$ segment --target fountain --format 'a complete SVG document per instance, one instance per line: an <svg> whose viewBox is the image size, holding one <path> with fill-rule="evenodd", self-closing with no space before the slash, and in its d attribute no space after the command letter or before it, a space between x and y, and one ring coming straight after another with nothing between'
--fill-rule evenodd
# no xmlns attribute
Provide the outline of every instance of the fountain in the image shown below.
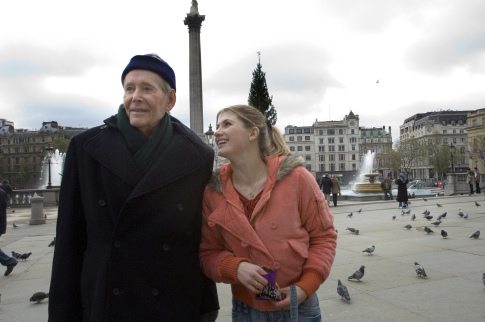
<svg viewBox="0 0 485 322"><path fill-rule="evenodd" d="M373 173L375 154L376 153L369 150L363 157L358 177L358 181L352 188L353 193L381 193L382 191L380 186L380 182L376 182L376 178L381 175L378 173Z"/></svg>
<svg viewBox="0 0 485 322"><path fill-rule="evenodd" d="M65 153L60 153L57 148L52 155L50 163L51 171L51 183L53 187L59 187L61 183L62 176L65 156ZM40 187L45 188L48 183L48 176L49 168L48 161L46 156L42 162L42 168L40 182Z"/></svg>

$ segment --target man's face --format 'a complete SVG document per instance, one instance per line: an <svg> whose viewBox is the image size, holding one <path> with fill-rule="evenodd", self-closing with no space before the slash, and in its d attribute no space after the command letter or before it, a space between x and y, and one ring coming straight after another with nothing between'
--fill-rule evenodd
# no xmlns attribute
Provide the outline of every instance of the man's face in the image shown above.
<svg viewBox="0 0 485 322"><path fill-rule="evenodd" d="M149 138L155 133L166 112L169 112L175 104L176 98L175 92L172 88L168 96L163 92L161 82L161 77L156 73L146 70L132 70L126 75L123 86L124 90L124 96L123 98L125 110L132 126L136 128Z"/></svg>

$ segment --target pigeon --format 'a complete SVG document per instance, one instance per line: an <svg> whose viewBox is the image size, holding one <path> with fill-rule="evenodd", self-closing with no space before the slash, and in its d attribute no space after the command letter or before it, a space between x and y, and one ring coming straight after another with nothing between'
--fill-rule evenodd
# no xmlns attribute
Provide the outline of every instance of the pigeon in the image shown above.
<svg viewBox="0 0 485 322"><path fill-rule="evenodd" d="M361 213L362 211L362 209L360 209L356 212Z"/></svg>
<svg viewBox="0 0 485 322"><path fill-rule="evenodd" d="M360 279L362 279L364 275L364 270L365 266L362 265L354 274L348 277L348 280L354 279L360 282Z"/></svg>
<svg viewBox="0 0 485 322"><path fill-rule="evenodd" d="M19 259L21 259L25 261L32 253L30 251L29 253L25 253L20 255L18 258Z"/></svg>
<svg viewBox="0 0 485 322"><path fill-rule="evenodd" d="M359 230L357 229L356 228L354 234L357 235L359 234Z"/></svg>
<svg viewBox="0 0 485 322"><path fill-rule="evenodd" d="M443 238L447 238L448 234L445 230L441 230L441 235Z"/></svg>
<svg viewBox="0 0 485 322"><path fill-rule="evenodd" d="M480 231L476 231L476 232L472 234L469 238L473 238L478 239L480 235Z"/></svg>
<svg viewBox="0 0 485 322"><path fill-rule="evenodd" d="M431 229L425 226L424 229L427 234L432 233L434 233Z"/></svg>
<svg viewBox="0 0 485 322"><path fill-rule="evenodd" d="M425 201L427 201L427 199L425 198L422 199Z"/></svg>
<svg viewBox="0 0 485 322"><path fill-rule="evenodd" d="M466 212L463 216L464 219L467 219L468 218L468 214Z"/></svg>
<svg viewBox="0 0 485 322"><path fill-rule="evenodd" d="M460 209L459 208L458 215L461 217L463 217L464 214L462 210Z"/></svg>
<svg viewBox="0 0 485 322"><path fill-rule="evenodd" d="M442 217L442 215L439 215L436 220L439 221L441 221Z"/></svg>
<svg viewBox="0 0 485 322"><path fill-rule="evenodd" d="M373 251L374 253L375 247L374 245L371 246L362 251L362 252L366 252L369 254L367 255L372 255Z"/></svg>
<svg viewBox="0 0 485 322"><path fill-rule="evenodd" d="M412 228L412 225L408 224L403 227L406 228L409 230Z"/></svg>
<svg viewBox="0 0 485 322"><path fill-rule="evenodd" d="M394 221L396 219L396 215L393 215L392 218Z"/></svg>
<svg viewBox="0 0 485 322"><path fill-rule="evenodd" d="M475 204L477 207L482 206L477 202L475 200Z"/></svg>
<svg viewBox="0 0 485 322"><path fill-rule="evenodd" d="M30 299L30 302L34 302L39 303L45 299L48 298L49 294L50 293L40 292L35 292Z"/></svg>
<svg viewBox="0 0 485 322"><path fill-rule="evenodd" d="M441 223L441 221L437 221L432 223L435 227L438 227Z"/></svg>
<svg viewBox="0 0 485 322"><path fill-rule="evenodd" d="M437 207L442 207L442 205L438 203L437 204L436 203Z"/></svg>
<svg viewBox="0 0 485 322"><path fill-rule="evenodd" d="M19 253L14 252L16 251L12 251L12 257L17 258L15 259L20 259L18 258L22 255Z"/></svg>
<svg viewBox="0 0 485 322"><path fill-rule="evenodd" d="M18 227L14 222L12 225L14 229L18 228Z"/></svg>
<svg viewBox="0 0 485 322"><path fill-rule="evenodd" d="M48 247L55 246L56 238L55 236L53 239L48 246Z"/></svg>
<svg viewBox="0 0 485 322"><path fill-rule="evenodd" d="M440 214L441 218L445 218L447 214L447 212L444 212L441 216Z"/></svg>
<svg viewBox="0 0 485 322"><path fill-rule="evenodd" d="M348 227L345 229L348 230L352 233L357 234L359 233L359 230L354 228Z"/></svg>
<svg viewBox="0 0 485 322"><path fill-rule="evenodd" d="M421 214L426 215L428 215L429 214L428 210L426 210Z"/></svg>
<svg viewBox="0 0 485 322"><path fill-rule="evenodd" d="M341 297L342 300L350 301L351 300L347 289L345 285L342 284L340 280L338 280L338 283L337 292Z"/></svg>
<svg viewBox="0 0 485 322"><path fill-rule="evenodd" d="M352 211L351 213L346 216L348 217L352 217L353 215Z"/></svg>
<svg viewBox="0 0 485 322"><path fill-rule="evenodd" d="M409 210L405 212L404 213L409 215L411 211L412 210Z"/></svg>
<svg viewBox="0 0 485 322"><path fill-rule="evenodd" d="M426 218L429 222L433 217L433 216L427 215L423 217Z"/></svg>
<svg viewBox="0 0 485 322"><path fill-rule="evenodd" d="M483 273L482 278L484 286L485 284L485 273Z"/></svg>
<svg viewBox="0 0 485 322"><path fill-rule="evenodd" d="M401 212L402 217L403 216L404 216L405 213L403 209Z"/></svg>
<svg viewBox="0 0 485 322"><path fill-rule="evenodd" d="M416 262L414 262L415 270L419 278L420 277L427 277L427 276L424 269L421 265Z"/></svg>
<svg viewBox="0 0 485 322"><path fill-rule="evenodd" d="M413 216L411 218L412 221L414 221L416 217L416 216L414 213Z"/></svg>

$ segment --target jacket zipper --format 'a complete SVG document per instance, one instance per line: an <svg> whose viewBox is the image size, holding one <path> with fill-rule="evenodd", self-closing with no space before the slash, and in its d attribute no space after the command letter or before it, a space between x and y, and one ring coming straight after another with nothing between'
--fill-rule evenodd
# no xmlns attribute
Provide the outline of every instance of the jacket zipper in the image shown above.
<svg viewBox="0 0 485 322"><path fill-rule="evenodd" d="M322 230L324 230L324 225L320 214L320 210L318 198L315 199L316 203L317 211L317 215L321 225Z"/></svg>

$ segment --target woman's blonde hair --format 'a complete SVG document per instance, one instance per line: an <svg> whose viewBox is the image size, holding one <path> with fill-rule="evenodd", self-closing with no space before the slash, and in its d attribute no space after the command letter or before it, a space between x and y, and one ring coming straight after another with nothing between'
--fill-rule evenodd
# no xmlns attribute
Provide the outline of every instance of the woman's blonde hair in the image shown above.
<svg viewBox="0 0 485 322"><path fill-rule="evenodd" d="M221 114L229 111L235 114L243 123L246 128L250 129L256 126L259 130L258 144L259 142L260 155L263 160L267 156L279 156L292 154L286 145L284 138L276 127L271 125L264 115L260 111L253 107L246 105L232 105L234 106L227 107L219 111L216 118L217 123Z"/></svg>

